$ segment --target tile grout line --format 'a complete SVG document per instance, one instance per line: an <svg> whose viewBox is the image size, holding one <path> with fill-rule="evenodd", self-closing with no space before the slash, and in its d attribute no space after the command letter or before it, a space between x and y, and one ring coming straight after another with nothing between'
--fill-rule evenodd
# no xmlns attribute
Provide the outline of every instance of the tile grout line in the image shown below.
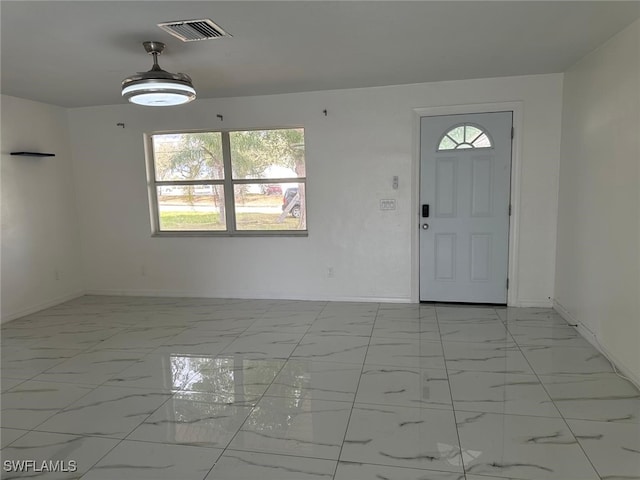
<svg viewBox="0 0 640 480"><path fill-rule="evenodd" d="M124 441L134 441L132 440L128 440L130 435L138 428L145 423L145 421L149 418L175 397L180 391L170 393L169 397L150 413L124 437L107 452L94 463L83 475L83 477L89 473L95 466L114 450ZM109 386L104 384L110 380L113 376L118 375L134 365L127 367L120 372L116 373L102 384L99 386ZM155 349L143 356L140 360L141 361L148 356L154 353L156 349ZM185 382L183 386L192 378L199 373L195 371ZM156 442L165 445L181 445L161 442ZM141 442L144 443L157 443L155 442ZM182 333L188 329L185 329ZM126 388L125 386L120 388ZM164 393L163 391L158 393Z"/></svg>
<svg viewBox="0 0 640 480"><path fill-rule="evenodd" d="M373 331L377 322L381 304L377 303L376 313L371 332L364 357L363 357L361 370L355 390L353 400L347 421L344 435L340 447L336 461L336 465L332 477L334 480L340 463L342 453L349 429L350 424L360 384L364 370L369 349L373 335Z"/></svg>
<svg viewBox="0 0 640 480"><path fill-rule="evenodd" d="M259 403L265 396L267 392L275 380L287 364L291 359L291 356L306 334L303 334L298 342L286 359L285 358L282 365L269 384L265 389L263 394L256 400L254 405L250 409L244 420L235 433L230 439L212 466L202 478L204 480L209 476L219 461L225 454L227 450L234 451L238 451L252 453L265 454L262 452L230 449L230 446L241 431L244 426ZM322 309L318 313L305 332L306 332L317 319L317 318L326 307L329 302L326 302ZM270 307L265 314L269 312L272 309ZM270 359L273 360L284 360L282 359Z"/></svg>
<svg viewBox="0 0 640 480"><path fill-rule="evenodd" d="M564 416L556 404L553 398L540 378L538 373L522 350L522 347L518 341L512 336L512 338L519 351L531 369L538 381L557 411L565 425L575 440L580 449L596 474L599 480L603 479L595 467L592 461L576 437ZM511 334L508 328L508 312L505 312L505 320L503 322L507 331Z"/></svg>
<svg viewBox="0 0 640 480"><path fill-rule="evenodd" d="M113 437L99 436L92 436L80 435L84 438L88 437L97 438L101 438L119 440L116 444L103 455L96 460L79 479L80 480L86 476L94 467L114 450L123 442L141 425L152 415L174 397L172 394L154 410L148 415L126 435L122 439L117 439ZM103 386L110 386L104 384L112 378L110 377L90 392L90 393ZM124 368L121 372L115 373L112 377L121 373L129 368L130 366ZM140 361L148 355L148 354L140 358ZM66 407L66 408L70 407L72 404ZM121 388L128 388L126 387L118 387ZM163 393L162 391L157 393Z"/></svg>
<svg viewBox="0 0 640 480"><path fill-rule="evenodd" d="M441 332L440 327L440 321L438 313L438 307L434 305L434 309L436 317L436 321L438 326L438 330L442 352L443 359L451 401L453 417L454 417L454 423L459 450L460 462L462 469L462 480L467 478L466 475L466 466L463 459L462 448L458 426L455 404L453 399L453 395L444 347L444 343Z"/></svg>
<svg viewBox="0 0 640 480"><path fill-rule="evenodd" d="M106 380L99 384L89 385L94 387L84 395L80 397L62 409L48 417L26 433L45 433L74 436L78 438L101 438L105 439L120 440L113 447L95 461L80 478L86 475L101 461L115 449L124 441L140 426L151 416L173 398L177 392L171 393L168 398L149 414L124 437L120 439L113 437L93 435L87 435L64 432L56 432L37 430L35 429L56 415L63 412L76 403L102 386L120 388L130 388L135 391L135 387L124 387L116 385L106 385L113 377L120 374L154 353L156 349L161 347L157 347L149 352L132 352L144 354L133 364L125 367L121 370L112 374ZM71 357L67 358L61 362L46 369L33 377L30 380L52 369L65 362L82 354L89 353L99 353L100 350L91 350L103 342L122 332L126 332L129 328L124 328L121 332L117 332ZM189 329L184 327L183 331L171 337L171 339ZM194 372L189 378L190 379L198 373ZM50 382L53 383L61 383L65 384L70 382ZM87 384L73 384L82 386ZM117 349L112 349L115 351L121 351ZM111 349L103 350L101 351L106 351Z"/></svg>
<svg viewBox="0 0 640 480"><path fill-rule="evenodd" d="M86 475L101 461L114 450L123 442L128 439L129 436L157 411L174 398L178 392L174 392L163 402L138 424L123 438L101 457L80 477L80 480ZM202 478L203 480L208 475L210 470L215 466L218 460L222 456L222 452L213 465ZM185 383L185 384L198 373L199 372L194 372ZM141 358L141 360L155 351L155 348L154 350ZM113 374L115 376L131 367L127 367L119 373ZM180 445L178 444L170 444L159 442L164 445ZM109 380L104 381L101 386ZM155 443L153 442L142 442L145 443Z"/></svg>

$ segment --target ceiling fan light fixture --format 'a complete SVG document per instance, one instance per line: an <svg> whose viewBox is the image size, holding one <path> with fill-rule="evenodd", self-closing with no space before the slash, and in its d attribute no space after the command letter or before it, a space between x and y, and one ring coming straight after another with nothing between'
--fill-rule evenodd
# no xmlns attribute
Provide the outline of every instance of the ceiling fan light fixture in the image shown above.
<svg viewBox="0 0 640 480"><path fill-rule="evenodd" d="M195 89L191 86L174 82L147 80L143 80L138 82L130 84L122 89L122 95L132 103L140 105L151 106L169 106L187 103L195 99L196 94Z"/></svg>
<svg viewBox="0 0 640 480"><path fill-rule="evenodd" d="M170 106L184 104L190 102L196 98L196 92L189 76L182 73L171 73L161 69L156 58L163 50L165 46L162 42L143 42L145 50L154 57L153 67L148 72L140 72L125 79L122 83L122 96L132 103L145 106Z"/></svg>

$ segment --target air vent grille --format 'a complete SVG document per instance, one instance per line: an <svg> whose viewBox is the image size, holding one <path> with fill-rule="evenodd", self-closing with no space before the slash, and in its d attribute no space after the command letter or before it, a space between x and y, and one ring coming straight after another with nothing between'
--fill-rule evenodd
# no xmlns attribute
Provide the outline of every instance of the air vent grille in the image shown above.
<svg viewBox="0 0 640 480"><path fill-rule="evenodd" d="M230 35L210 19L200 19L198 20L187 20L167 22L158 24L159 27L174 36L185 42L213 39L224 37Z"/></svg>

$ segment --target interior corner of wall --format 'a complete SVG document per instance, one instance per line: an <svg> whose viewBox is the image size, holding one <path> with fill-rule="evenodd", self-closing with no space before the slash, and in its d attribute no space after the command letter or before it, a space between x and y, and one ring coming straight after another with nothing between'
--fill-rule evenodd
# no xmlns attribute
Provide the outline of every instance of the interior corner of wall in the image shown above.
<svg viewBox="0 0 640 480"><path fill-rule="evenodd" d="M0 317L0 325L17 319L40 311L75 299L85 295L87 293L83 290L80 290L73 293L52 299L42 303L11 312L3 313Z"/></svg>

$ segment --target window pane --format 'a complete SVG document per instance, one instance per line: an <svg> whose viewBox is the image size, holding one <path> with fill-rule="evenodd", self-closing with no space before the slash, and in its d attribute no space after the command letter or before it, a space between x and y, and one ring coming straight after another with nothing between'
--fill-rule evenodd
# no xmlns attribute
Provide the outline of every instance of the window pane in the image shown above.
<svg viewBox="0 0 640 480"><path fill-rule="evenodd" d="M438 151L458 149L484 148L488 148L492 146L488 136L478 127L471 125L460 125L449 130L442 138L438 147Z"/></svg>
<svg viewBox="0 0 640 480"><path fill-rule="evenodd" d="M280 130L263 130L230 132L230 138L231 160L234 179L252 179L297 178L305 177L304 129L282 129Z"/></svg>
<svg viewBox="0 0 640 480"><path fill-rule="evenodd" d="M481 130L474 126L468 125L465 128L465 142L468 143L473 143L473 139L474 141L482 132Z"/></svg>
<svg viewBox="0 0 640 480"><path fill-rule="evenodd" d="M272 184L263 184L253 183L249 184L234 185L236 224L236 230L255 230L259 231L270 230L306 230L306 217L304 197L304 183L284 183L279 185L283 195L271 195L265 191L265 187Z"/></svg>
<svg viewBox="0 0 640 480"><path fill-rule="evenodd" d="M224 202L224 187L220 185L170 185L172 186L157 186L160 231L226 231L226 224Z"/></svg>
<svg viewBox="0 0 640 480"><path fill-rule="evenodd" d="M489 139L486 134L483 133L483 134L478 137L473 143L474 147L478 148L482 148L491 147L491 143Z"/></svg>
<svg viewBox="0 0 640 480"><path fill-rule="evenodd" d="M221 132L207 132L200 133L166 134L152 136L152 143L156 181L202 180L224 179Z"/></svg>
<svg viewBox="0 0 640 480"><path fill-rule="evenodd" d="M452 150L456 148L457 144L447 136L445 136L442 140L439 146L438 150Z"/></svg>
<svg viewBox="0 0 640 480"><path fill-rule="evenodd" d="M452 129L446 134L451 137L455 142L460 143L464 142L464 126L459 126L457 127Z"/></svg>

